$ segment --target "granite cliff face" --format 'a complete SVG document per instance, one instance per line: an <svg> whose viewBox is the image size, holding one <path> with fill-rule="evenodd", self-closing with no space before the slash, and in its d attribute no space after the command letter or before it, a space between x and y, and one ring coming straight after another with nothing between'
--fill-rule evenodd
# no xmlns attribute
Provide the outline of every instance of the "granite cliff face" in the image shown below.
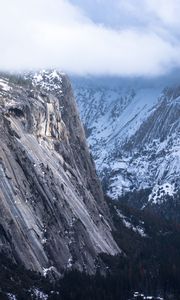
<svg viewBox="0 0 180 300"><path fill-rule="evenodd" d="M26 268L46 274L52 270L58 275L65 269L74 267L80 270L85 270L90 273L94 273L97 264L101 264L101 260L97 258L100 253L115 255L120 251L111 234L111 221L108 210L103 198L102 190L96 175L95 168L87 147L84 132L80 122L70 83L65 75L61 75L56 72L43 72L35 76L27 75L26 80L1 77L0 82L0 234L0 250L5 252L16 261L22 262Z"/></svg>

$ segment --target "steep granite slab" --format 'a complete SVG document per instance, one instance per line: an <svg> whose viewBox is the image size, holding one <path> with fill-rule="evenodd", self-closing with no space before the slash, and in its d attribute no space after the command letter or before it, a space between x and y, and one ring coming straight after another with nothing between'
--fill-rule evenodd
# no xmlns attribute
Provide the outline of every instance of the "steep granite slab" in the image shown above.
<svg viewBox="0 0 180 300"><path fill-rule="evenodd" d="M66 76L51 72L46 74L47 78L40 78L41 85L37 82L30 80L13 83L7 79L2 78L3 85L0 86L0 212L0 250L6 252L16 261L22 262L26 268L46 273L52 270L59 275L65 269L74 267L80 270L85 270L90 273L95 273L97 264L103 266L98 256L101 252L114 255L120 251L112 237L111 230L112 225L108 209L104 200L100 184L97 178L95 168L87 147L84 132L80 122L70 83ZM54 89L57 76L58 80L58 87ZM53 86L49 86L49 80L53 80ZM48 80L48 90L46 85Z"/></svg>

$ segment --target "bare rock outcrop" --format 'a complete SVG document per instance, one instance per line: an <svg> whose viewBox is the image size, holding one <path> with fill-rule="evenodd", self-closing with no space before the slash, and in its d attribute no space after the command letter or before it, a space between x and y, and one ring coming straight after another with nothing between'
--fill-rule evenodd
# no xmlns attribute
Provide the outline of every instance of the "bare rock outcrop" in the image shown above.
<svg viewBox="0 0 180 300"><path fill-rule="evenodd" d="M84 132L80 122L70 83L66 76L58 73L45 72L20 83L6 78L0 78L0 234L0 251L4 251L16 261L20 261L27 268L46 274L51 270L60 275L67 268L76 268L80 270L85 270L89 273L94 273L97 265L102 263L97 256L101 253L115 255L120 251L112 237L111 230L111 221L108 210L103 198L101 187L97 178L95 168L87 147Z"/></svg>

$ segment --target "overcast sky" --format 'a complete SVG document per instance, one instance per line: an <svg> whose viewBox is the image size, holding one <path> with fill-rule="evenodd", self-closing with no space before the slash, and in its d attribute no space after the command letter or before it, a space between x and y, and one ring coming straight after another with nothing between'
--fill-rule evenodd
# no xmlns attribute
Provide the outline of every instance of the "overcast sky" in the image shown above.
<svg viewBox="0 0 180 300"><path fill-rule="evenodd" d="M1 7L0 28L0 69L19 70L39 68L58 68L68 73L82 74L106 74L128 76L136 76L143 75L148 76L165 74L176 67L180 67L180 0L0 0Z"/></svg>

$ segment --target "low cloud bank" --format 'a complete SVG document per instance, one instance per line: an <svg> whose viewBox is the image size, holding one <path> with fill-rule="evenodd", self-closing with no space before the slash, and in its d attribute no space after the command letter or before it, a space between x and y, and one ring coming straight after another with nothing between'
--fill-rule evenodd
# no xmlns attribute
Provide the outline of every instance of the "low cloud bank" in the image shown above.
<svg viewBox="0 0 180 300"><path fill-rule="evenodd" d="M160 75L180 66L180 40L178 36L180 25L180 0L155 0L139 0L139 5L137 5L138 1L127 0L113 1L109 6L109 11L112 15L107 19L107 14L102 15L107 9L104 0L95 0L90 2L97 8L97 13L92 13L91 7L83 5L86 1L75 0L71 1L61 0L33 0L29 1L17 0L6 0L1 5L0 32L0 70L21 70L45 68L58 68L66 72L82 75L87 74L98 75L105 74L127 76L149 76ZM111 24L110 20L113 19L113 11L116 12L117 24ZM119 12L119 20L117 17Z"/></svg>

